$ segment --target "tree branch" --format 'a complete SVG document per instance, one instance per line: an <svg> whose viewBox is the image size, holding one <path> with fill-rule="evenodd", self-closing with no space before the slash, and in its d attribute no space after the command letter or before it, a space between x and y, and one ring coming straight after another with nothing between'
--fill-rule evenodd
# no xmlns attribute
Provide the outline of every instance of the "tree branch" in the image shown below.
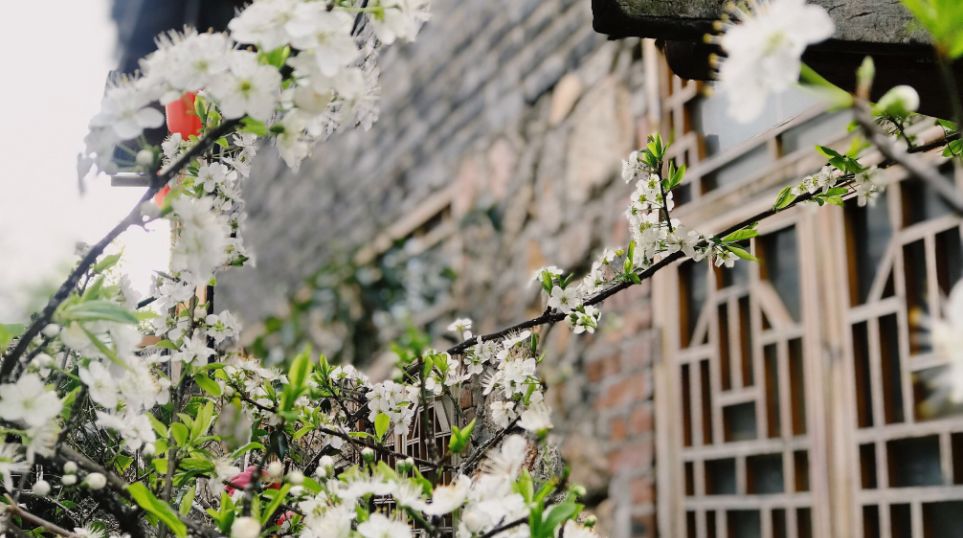
<svg viewBox="0 0 963 538"><path fill-rule="evenodd" d="M74 538L78 536L76 534L42 518L33 514L21 507L8 495L6 498L8 505L6 511L36 526L56 535Z"/></svg>
<svg viewBox="0 0 963 538"><path fill-rule="evenodd" d="M959 214L963 214L963 200L957 190L951 184L947 182L937 169L921 161L893 142L891 138L876 125L869 107L864 101L857 101L854 106L855 119L869 140L880 152L883 156L906 169L912 176L923 181L936 192Z"/></svg>
<svg viewBox="0 0 963 538"><path fill-rule="evenodd" d="M224 122L201 139L177 160L165 169L156 174L152 174L151 185L130 212L99 241L90 248L38 315L4 357L0 369L0 381L6 381L20 358L24 355L30 343L51 320L58 307L70 296L82 277L111 243L130 226L138 223L141 218L141 204L149 200L197 156L203 153L217 140L231 131L239 124L239 120L230 120Z"/></svg>

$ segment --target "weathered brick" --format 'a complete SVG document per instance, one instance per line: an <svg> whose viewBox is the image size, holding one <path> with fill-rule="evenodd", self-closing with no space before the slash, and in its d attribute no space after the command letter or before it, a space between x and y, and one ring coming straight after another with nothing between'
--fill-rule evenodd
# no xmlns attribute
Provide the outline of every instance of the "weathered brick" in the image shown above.
<svg viewBox="0 0 963 538"><path fill-rule="evenodd" d="M643 434L653 432L653 415L651 406L646 403L640 403L629 413L628 424L629 432L633 435Z"/></svg>
<svg viewBox="0 0 963 538"><path fill-rule="evenodd" d="M609 452L608 457L610 471L615 475L625 472L646 470L651 464L653 447L651 442L645 441L637 441L620 445Z"/></svg>

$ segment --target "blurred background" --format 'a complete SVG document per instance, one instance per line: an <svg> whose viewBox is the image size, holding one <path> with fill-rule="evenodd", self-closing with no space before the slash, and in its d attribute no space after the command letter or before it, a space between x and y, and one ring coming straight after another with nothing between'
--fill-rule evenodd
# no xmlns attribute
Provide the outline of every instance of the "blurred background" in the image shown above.
<svg viewBox="0 0 963 538"><path fill-rule="evenodd" d="M89 120L98 110L108 73L118 65L117 30L111 18L111 3L107 0L22 2L4 6L0 18L0 47L7 52L2 62L6 73L0 92L0 99L4 104L4 125L0 132L0 155L3 163L0 186L0 323L18 323L46 299L46 293L72 265L77 242L94 242L119 221L142 194L138 189L111 188L106 177L88 181L82 194L76 171L76 156L82 148ZM123 236L118 246L126 251L125 264L137 289L148 291L151 269L166 267L168 234L133 229Z"/></svg>
<svg viewBox="0 0 963 538"><path fill-rule="evenodd" d="M486 332L540 314L544 307L530 277L548 263L582 273L602 248L625 245L629 235L622 213L633 187L619 180L620 161L655 131L673 143L670 156L690 168L673 215L705 232L715 232L769 208L779 189L823 165L813 146L849 147L848 114L828 112L816 97L796 90L770 99L760 120L739 126L725 117L726 96L707 92L705 51L698 45L710 7L684 2L651 3L639 0L436 0L432 18L416 42L382 52L382 116L371 130L347 130L322 145L296 174L286 168L271 147L262 150L245 193L249 211L245 236L258 264L220 275L215 302L243 318L247 350L278 364L305 344L381 378L391 375L390 341L450 344L444 329L454 317L473 317L476 331ZM963 266L959 218L926 187L889 168L893 187L874 207L798 208L765 222L749 247L762 261L726 271L691 263L673 265L654 280L607 301L598 334L574 337L567 328L548 329L545 368L560 447L609 536L957 536L963 534L963 420L934 383L947 365L930 347L926 321L939 313ZM5 164L0 199L0 314L12 317L46 274L39 270L69 259L75 241L94 239L128 209L140 189L110 187L107 178L93 178L79 197L72 161L110 69L131 70L159 32L184 25L220 28L239 3L228 1L117 0L109 3L27 3L1 21L4 50L32 50L8 59L22 83L1 85L11 123L0 133ZM897 4L877 2L881 9L859 19L847 4L835 11L838 38L814 52L813 61L844 78L866 52L886 50L880 78L910 76L924 53ZM166 266L167 230L125 234L128 270L139 283ZM923 118L910 128L922 143L942 136L942 131Z"/></svg>

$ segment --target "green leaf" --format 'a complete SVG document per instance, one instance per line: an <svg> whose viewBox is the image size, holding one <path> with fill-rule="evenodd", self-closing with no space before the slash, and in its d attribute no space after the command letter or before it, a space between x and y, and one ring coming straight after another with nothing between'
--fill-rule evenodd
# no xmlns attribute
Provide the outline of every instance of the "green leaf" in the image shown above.
<svg viewBox="0 0 963 538"><path fill-rule="evenodd" d="M118 304L111 301L103 300L91 300L73 304L64 308L60 314L61 319L65 321L108 321L127 324L137 324L138 320L136 316L125 308Z"/></svg>
<svg viewBox="0 0 963 538"><path fill-rule="evenodd" d="M206 434L210 427L214 417L214 403L209 401L209 402L198 410L191 429L191 438L196 439Z"/></svg>
<svg viewBox="0 0 963 538"><path fill-rule="evenodd" d="M288 372L288 381L290 385L298 389L303 387L312 369L310 354L306 349L305 351L296 356L291 365Z"/></svg>
<svg viewBox="0 0 963 538"><path fill-rule="evenodd" d="M196 373L194 376L194 380L200 388L212 396L216 398L221 396L222 390L219 384L203 373Z"/></svg>
<svg viewBox="0 0 963 538"><path fill-rule="evenodd" d="M61 417L65 423L69 420L73 413L74 407L73 405L76 399L83 388L83 385L79 385L66 394L62 401L62 406Z"/></svg>
<svg viewBox="0 0 963 538"><path fill-rule="evenodd" d="M187 490L181 500L179 507L179 513L183 516L187 516L190 512L192 508L192 504L196 494L196 487L191 487L186 489Z"/></svg>
<svg viewBox="0 0 963 538"><path fill-rule="evenodd" d="M804 86L814 90L824 96L833 108L841 109L850 107L853 103L853 96L848 92L840 88L823 77L817 72L805 64L802 64L800 74L800 83Z"/></svg>
<svg viewBox="0 0 963 538"><path fill-rule="evenodd" d="M283 67L291 51L289 46L286 45L267 52L261 52L258 56L261 62L272 66L279 69Z"/></svg>
<svg viewBox="0 0 963 538"><path fill-rule="evenodd" d="M731 233L722 238L721 241L725 243L732 243L739 242L756 237L758 236L758 232L755 228L756 222L746 227Z"/></svg>
<svg viewBox="0 0 963 538"><path fill-rule="evenodd" d="M755 257L746 250L740 247L735 246L731 245L726 245L725 248L740 258L747 261L758 261L756 257Z"/></svg>
<svg viewBox="0 0 963 538"><path fill-rule="evenodd" d="M390 417L386 414L381 412L376 415L374 422L376 436L379 440L383 440L387 432L390 425Z"/></svg>
<svg viewBox="0 0 963 538"><path fill-rule="evenodd" d="M522 469L520 475L515 484L515 490L524 498L526 502L531 502L534 495L534 484L531 476L527 469Z"/></svg>
<svg viewBox="0 0 963 538"><path fill-rule="evenodd" d="M452 434L449 441L449 448L451 452L457 454L463 452L469 444L472 436L473 429L476 423L476 419L472 419L466 426L462 428L452 425Z"/></svg>
<svg viewBox="0 0 963 538"><path fill-rule="evenodd" d="M11 340L23 332L25 327L21 324L0 324L0 350L7 347L7 346Z"/></svg>
<svg viewBox="0 0 963 538"><path fill-rule="evenodd" d="M963 3L958 0L902 0L903 5L911 12L916 19L931 35L937 50L942 56L953 59L963 56Z"/></svg>
<svg viewBox="0 0 963 538"><path fill-rule="evenodd" d="M251 117L245 116L241 122L242 125L240 129L241 132L249 133L261 136L266 136L268 133L268 129L264 123Z"/></svg>
<svg viewBox="0 0 963 538"><path fill-rule="evenodd" d="M231 459L237 459L247 453L253 450L259 450L264 451L264 445L258 442L250 442L235 450L231 454Z"/></svg>
<svg viewBox="0 0 963 538"><path fill-rule="evenodd" d="M142 509L155 516L162 522L179 538L184 538L187 534L187 530L186 526L178 517L168 504L154 496L148 488L142 482L136 482L128 486L127 491L133 499Z"/></svg>
<svg viewBox="0 0 963 538"><path fill-rule="evenodd" d="M274 495L269 504L264 508L261 514L261 522L262 526L267 525L273 515L285 500L292 486L289 482L282 486L280 490L267 490L264 494L268 496Z"/></svg>
<svg viewBox="0 0 963 538"><path fill-rule="evenodd" d="M118 254L108 255L103 257L95 264L93 268L93 272L98 273L102 273L116 265L121 259L121 253L116 253Z"/></svg>
<svg viewBox="0 0 963 538"><path fill-rule="evenodd" d="M158 419L152 414L148 413L147 416L151 424L153 429L159 438L168 438L168 430L166 426Z"/></svg>
<svg viewBox="0 0 963 538"><path fill-rule="evenodd" d="M120 473L125 473L134 460L133 457L120 453L118 453L114 458L114 468Z"/></svg>
<svg viewBox="0 0 963 538"><path fill-rule="evenodd" d="M182 446L186 445L188 437L188 431L187 427L183 424L178 422L171 425L170 428L170 432L178 446Z"/></svg>
<svg viewBox="0 0 963 538"><path fill-rule="evenodd" d="M784 209L789 206L795 201L796 197L792 192L792 186L785 186L779 193L774 204L773 209L777 211Z"/></svg>
<svg viewBox="0 0 963 538"><path fill-rule="evenodd" d="M543 517L543 522L540 529L545 537L554 536L555 529L559 527L567 521L574 518L581 511L581 505L574 502L565 502L550 507Z"/></svg>
<svg viewBox="0 0 963 538"><path fill-rule="evenodd" d="M179 468L188 471L202 473L211 473L214 471L215 467L213 463L202 457L193 456L188 458L185 458L179 462Z"/></svg>

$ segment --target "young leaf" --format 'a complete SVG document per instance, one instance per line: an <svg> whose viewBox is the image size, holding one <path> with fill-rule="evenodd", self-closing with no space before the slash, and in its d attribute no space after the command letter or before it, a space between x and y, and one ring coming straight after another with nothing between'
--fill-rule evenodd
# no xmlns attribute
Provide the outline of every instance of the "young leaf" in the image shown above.
<svg viewBox="0 0 963 538"><path fill-rule="evenodd" d="M390 425L390 418L386 413L381 412L376 415L374 422L376 436L379 440L383 440L387 432Z"/></svg>
<svg viewBox="0 0 963 538"><path fill-rule="evenodd" d="M724 243L731 243L740 242L758 236L758 232L755 228L756 222L751 225L731 233L720 239Z"/></svg>
<svg viewBox="0 0 963 538"><path fill-rule="evenodd" d="M206 375L199 372L194 375L194 381L200 388L215 398L220 397L222 390L219 384Z"/></svg>
<svg viewBox="0 0 963 538"><path fill-rule="evenodd" d="M240 129L241 132L249 133L261 136L267 136L268 130L265 124L260 121L247 116L245 116L241 122L242 125Z"/></svg>
<svg viewBox="0 0 963 538"><path fill-rule="evenodd" d="M91 300L74 304L63 309L60 317L65 321L107 321L125 324L137 324L139 319L121 305L107 300Z"/></svg>
<svg viewBox="0 0 963 538"><path fill-rule="evenodd" d="M784 209L790 205L795 201L796 197L792 192L792 186L786 186L780 191L774 204L773 209L778 211Z"/></svg>
<svg viewBox="0 0 963 538"><path fill-rule="evenodd" d="M743 248L732 245L726 245L725 248L740 258L747 261L758 261L756 257L755 257Z"/></svg>
<svg viewBox="0 0 963 538"><path fill-rule="evenodd" d="M155 516L162 522L179 538L184 538L188 535L186 526L168 504L154 496L148 488L142 482L135 482L126 488L131 497L142 509Z"/></svg>

